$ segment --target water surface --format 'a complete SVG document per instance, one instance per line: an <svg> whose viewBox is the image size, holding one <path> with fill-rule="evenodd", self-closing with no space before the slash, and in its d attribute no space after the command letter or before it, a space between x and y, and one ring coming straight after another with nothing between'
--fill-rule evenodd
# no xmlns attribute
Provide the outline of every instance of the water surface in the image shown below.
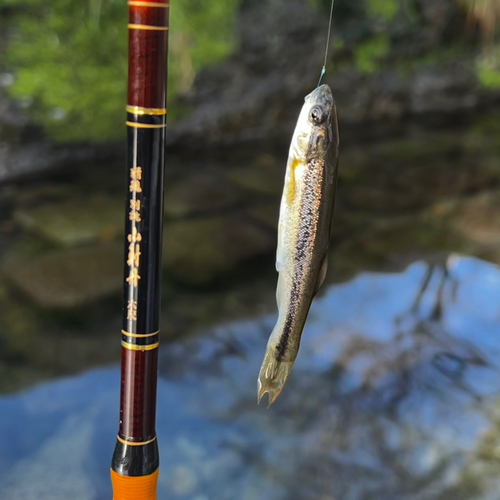
<svg viewBox="0 0 500 500"><path fill-rule="evenodd" d="M450 255L432 264L419 260L398 273L361 273L348 282L329 286L313 304L296 365L282 395L270 409L256 404L256 377L275 314L268 314L209 328L188 340L165 344L161 350L157 425L161 462L158 498L191 500L312 499L497 499L499 484L500 296L500 272L496 266L477 259ZM0 399L0 432L3 444L0 450L0 498L102 500L111 498L108 470L117 428L119 368L115 365L44 384Z"/></svg>

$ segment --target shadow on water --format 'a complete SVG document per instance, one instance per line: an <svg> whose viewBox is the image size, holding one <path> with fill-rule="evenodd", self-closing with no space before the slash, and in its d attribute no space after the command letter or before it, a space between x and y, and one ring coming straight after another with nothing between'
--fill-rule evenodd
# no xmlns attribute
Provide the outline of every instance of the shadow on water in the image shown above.
<svg viewBox="0 0 500 500"><path fill-rule="evenodd" d="M157 425L162 463L158 498L242 500L259 499L403 499L494 498L499 486L497 448L500 437L500 336L500 269L479 259L449 255L433 262L417 261L398 273L362 273L346 283L329 285L313 304L299 355L288 385L271 410L256 404L256 378L274 315L269 314L212 327L189 339L165 345L161 351ZM119 372L116 366L37 386L31 390L1 398L0 497L12 499L107 499L111 494L107 472L116 430Z"/></svg>

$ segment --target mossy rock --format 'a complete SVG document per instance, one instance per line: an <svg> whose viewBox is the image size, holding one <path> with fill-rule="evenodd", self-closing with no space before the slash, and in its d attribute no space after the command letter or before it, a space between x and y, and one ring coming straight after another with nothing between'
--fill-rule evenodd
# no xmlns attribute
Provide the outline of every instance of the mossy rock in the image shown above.
<svg viewBox="0 0 500 500"><path fill-rule="evenodd" d="M226 171L227 178L242 189L260 194L277 197L281 195L283 189L285 169L285 162L281 166L275 157L267 154L264 154L259 156L251 166L231 168Z"/></svg>
<svg viewBox="0 0 500 500"><path fill-rule="evenodd" d="M163 244L164 252L164 261L168 272L178 281L189 285L198 286L207 284L219 275L227 272L251 258L271 252L275 245L274 239L265 231L246 221L242 217L234 216L218 216L175 222L166 225Z"/></svg>
<svg viewBox="0 0 500 500"><path fill-rule="evenodd" d="M10 264L3 270L9 285L13 287L29 298L38 306L42 308L60 308L65 309L84 306L104 297L120 292L123 285L123 266L124 252L122 243L108 243L95 246L51 251L28 260Z"/></svg>
<svg viewBox="0 0 500 500"><path fill-rule="evenodd" d="M279 211L279 201L274 203L266 203L260 204L251 208L247 210L248 215L257 222L266 226L273 230L277 230L278 225Z"/></svg>
<svg viewBox="0 0 500 500"><path fill-rule="evenodd" d="M234 207L240 200L239 192L226 181L214 178L214 176L198 174L177 181L167 187L165 194L165 215L174 218L178 218L201 213L221 210Z"/></svg>
<svg viewBox="0 0 500 500"><path fill-rule="evenodd" d="M333 274L336 281L343 281L351 278L361 269L365 270L385 268L390 263L400 262L405 265L418 257L439 253L457 251L468 249L467 243L448 226L447 222L442 219L434 217L430 212L419 216L411 216L388 219L380 219L373 224L371 228L362 230L332 249L330 260L330 266L335 270Z"/></svg>
<svg viewBox="0 0 500 500"><path fill-rule="evenodd" d="M44 239L57 245L66 246L75 246L96 241L107 241L115 239L123 234L125 206L121 199L111 199L102 195L94 195L94 196L74 198L69 200L43 204L34 208L21 208L15 212L15 219L22 227L40 236Z"/></svg>
<svg viewBox="0 0 500 500"><path fill-rule="evenodd" d="M498 248L500 245L500 221L498 215L500 212L500 191L491 191L481 193L472 197L459 199L448 203L448 211L451 224L455 231L476 245L486 247L492 246Z"/></svg>
<svg viewBox="0 0 500 500"><path fill-rule="evenodd" d="M500 180L500 170L496 156L489 151L481 151L478 145L488 142L484 139L464 141L464 135L438 133L432 135L392 141L384 144L368 145L360 152L348 152L341 165L340 172L341 192L348 205L359 209L396 212L401 210L416 211L442 199L466 194L473 190L483 189Z"/></svg>

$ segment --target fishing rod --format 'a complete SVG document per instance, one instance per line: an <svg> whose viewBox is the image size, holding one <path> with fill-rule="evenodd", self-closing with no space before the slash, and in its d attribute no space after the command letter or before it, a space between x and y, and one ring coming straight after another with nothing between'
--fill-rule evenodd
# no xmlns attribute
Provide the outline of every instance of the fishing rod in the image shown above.
<svg viewBox="0 0 500 500"><path fill-rule="evenodd" d="M159 454L155 428L160 310L165 129L166 125L166 103L169 14L169 0L128 0L129 11L128 36L129 41L128 62L127 139L127 169L125 237L124 290L123 308L120 407L119 429L111 466L111 478L113 489L113 500L155 500L159 465Z"/></svg>

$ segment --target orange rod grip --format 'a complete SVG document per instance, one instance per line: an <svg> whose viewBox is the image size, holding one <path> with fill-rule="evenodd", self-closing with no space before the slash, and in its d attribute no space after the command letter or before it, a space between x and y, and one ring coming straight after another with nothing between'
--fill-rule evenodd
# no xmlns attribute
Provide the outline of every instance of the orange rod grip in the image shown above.
<svg viewBox="0 0 500 500"><path fill-rule="evenodd" d="M156 500L156 489L159 469L147 476L122 476L111 469L111 479L113 490L113 500Z"/></svg>

